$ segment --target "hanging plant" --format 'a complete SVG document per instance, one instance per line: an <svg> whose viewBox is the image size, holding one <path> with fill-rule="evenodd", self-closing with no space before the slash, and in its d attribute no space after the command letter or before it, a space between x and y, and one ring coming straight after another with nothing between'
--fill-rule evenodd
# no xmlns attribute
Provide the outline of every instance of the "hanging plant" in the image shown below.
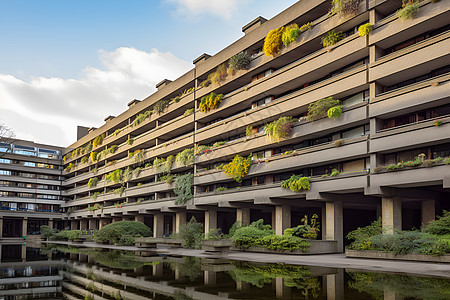
<svg viewBox="0 0 450 300"><path fill-rule="evenodd" d="M129 145L132 145L134 143L134 139L130 138L132 139L129 139L125 142Z"/></svg>
<svg viewBox="0 0 450 300"><path fill-rule="evenodd" d="M292 125L298 120L296 118L288 117L280 117L279 119L267 124L266 124L265 128L267 137L273 142L278 142L283 139L287 138L289 136L292 129Z"/></svg>
<svg viewBox="0 0 450 300"><path fill-rule="evenodd" d="M193 197L191 188L192 186L193 180L193 176L192 172L181 176L178 176L175 180L174 188L174 192L178 197L175 202L176 205L183 205L189 200Z"/></svg>
<svg viewBox="0 0 450 300"><path fill-rule="evenodd" d="M154 103L153 107L153 111L157 114L159 115L163 113L167 108L169 106L170 102L169 100L161 99Z"/></svg>
<svg viewBox="0 0 450 300"><path fill-rule="evenodd" d="M300 27L300 32L302 32L302 33L307 31L311 29L312 28L312 24L313 23L309 22L305 24Z"/></svg>
<svg viewBox="0 0 450 300"><path fill-rule="evenodd" d="M89 158L88 156L84 156L83 158L82 156L81 163L83 163L84 164L88 162Z"/></svg>
<svg viewBox="0 0 450 300"><path fill-rule="evenodd" d="M373 28L372 24L368 23L367 23L360 26L359 26L358 30L359 36L363 37L364 36L368 35L372 30Z"/></svg>
<svg viewBox="0 0 450 300"><path fill-rule="evenodd" d="M71 172L69 171L73 168L73 164L71 163L69 163L64 170L68 172Z"/></svg>
<svg viewBox="0 0 450 300"><path fill-rule="evenodd" d="M265 38L263 48L263 50L266 56L276 56L279 52L281 49L283 44L282 37L284 29L284 27L279 27L281 28L275 29L270 31Z"/></svg>
<svg viewBox="0 0 450 300"><path fill-rule="evenodd" d="M123 170L121 169L117 169L111 172L106 175L105 179L107 183L113 182L114 183L119 183L122 181L123 175Z"/></svg>
<svg viewBox="0 0 450 300"><path fill-rule="evenodd" d="M327 33L327 35L321 38L321 42L323 46L323 47L327 47L335 45L336 43L345 38L345 33L344 35L341 31L337 32L334 32L334 30L331 30L331 31Z"/></svg>
<svg viewBox="0 0 450 300"><path fill-rule="evenodd" d="M331 12L334 14L340 14L344 16L355 15L358 13L358 7L361 1L362 0L332 0L331 7Z"/></svg>
<svg viewBox="0 0 450 300"><path fill-rule="evenodd" d="M176 161L179 165L186 166L190 165L194 163L194 148L189 148L185 149L176 155Z"/></svg>
<svg viewBox="0 0 450 300"><path fill-rule="evenodd" d="M112 154L114 154L117 150L118 146L116 145L112 145L109 149L109 153Z"/></svg>
<svg viewBox="0 0 450 300"><path fill-rule="evenodd" d="M292 43L296 41L301 31L296 23L294 23L285 27L285 28L282 34L282 41L284 46L286 47L290 45Z"/></svg>
<svg viewBox="0 0 450 300"><path fill-rule="evenodd" d="M250 154L246 159L239 155L236 155L232 161L226 165L222 167L224 171L229 177L234 179L238 182L242 182L242 179L249 171L250 166L252 158L252 154Z"/></svg>
<svg viewBox="0 0 450 300"><path fill-rule="evenodd" d="M324 118L328 116L328 110L333 107L338 106L340 105L340 101L332 97L328 97L317 101L313 103L309 104L308 109L307 121L313 121L318 120Z"/></svg>
<svg viewBox="0 0 450 300"><path fill-rule="evenodd" d="M342 109L341 106L337 106L330 108L327 112L328 119L329 118L336 119L340 117L342 113Z"/></svg>
<svg viewBox="0 0 450 300"><path fill-rule="evenodd" d="M304 177L301 175L297 175L293 174L290 178L282 182L281 186L284 188L287 188L294 192L297 192L306 190L310 190L310 180L308 177Z"/></svg>
<svg viewBox="0 0 450 300"><path fill-rule="evenodd" d="M90 188L96 187L98 182L98 178L96 177L92 177L94 178L90 178L87 185L88 185L89 189Z"/></svg>
<svg viewBox="0 0 450 300"><path fill-rule="evenodd" d="M184 112L183 116L188 116L194 113L194 108L190 109L188 109Z"/></svg>
<svg viewBox="0 0 450 300"><path fill-rule="evenodd" d="M216 109L220 104L222 100L223 96L223 94L220 94L218 95L214 93L212 93L208 95L203 97L200 102L199 107L200 110L205 113L211 110L212 109Z"/></svg>
<svg viewBox="0 0 450 300"><path fill-rule="evenodd" d="M251 56L246 52L248 51L242 51L230 58L228 65L228 69L230 69L234 71L243 70L247 70L249 67L251 60Z"/></svg>
<svg viewBox="0 0 450 300"><path fill-rule="evenodd" d="M90 158L92 162L96 162L97 160L97 152L94 151L90 153Z"/></svg>
<svg viewBox="0 0 450 300"><path fill-rule="evenodd" d="M103 134L98 136L93 140L92 144L94 148L102 144L103 142L104 137L105 139L105 135L103 132Z"/></svg>
<svg viewBox="0 0 450 300"><path fill-rule="evenodd" d="M88 153L92 150L93 146L91 142L90 142L86 145L85 149L86 153Z"/></svg>
<svg viewBox="0 0 450 300"><path fill-rule="evenodd" d="M253 126L248 125L246 128L246 136L252 136L254 134L253 127Z"/></svg>
<svg viewBox="0 0 450 300"><path fill-rule="evenodd" d="M404 0L401 9L397 11L396 16L403 21L405 21L409 19L412 19L416 16L419 11L419 6L420 6L418 2L413 0Z"/></svg>

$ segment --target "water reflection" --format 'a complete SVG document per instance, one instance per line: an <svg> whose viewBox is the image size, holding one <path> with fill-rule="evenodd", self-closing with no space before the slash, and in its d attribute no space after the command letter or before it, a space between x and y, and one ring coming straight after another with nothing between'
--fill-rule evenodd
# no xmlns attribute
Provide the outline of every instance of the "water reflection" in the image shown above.
<svg viewBox="0 0 450 300"><path fill-rule="evenodd" d="M343 269L276 264L258 264L217 259L158 255L142 257L126 251L108 251L60 246L27 247L20 245L2 245L0 269L0 299L62 298L77 299L232 299L450 299L450 281L444 279L394 275L394 274L345 271Z"/></svg>

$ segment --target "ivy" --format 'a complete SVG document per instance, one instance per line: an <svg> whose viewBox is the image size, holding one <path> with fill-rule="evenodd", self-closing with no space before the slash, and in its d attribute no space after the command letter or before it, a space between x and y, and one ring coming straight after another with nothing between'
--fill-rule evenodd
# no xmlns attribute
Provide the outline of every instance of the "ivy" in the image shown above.
<svg viewBox="0 0 450 300"><path fill-rule="evenodd" d="M242 182L242 179L249 171L250 166L252 158L252 154L250 154L245 160L241 155L236 155L232 161L228 164L222 167L224 171L229 177L235 179L238 183Z"/></svg>
<svg viewBox="0 0 450 300"><path fill-rule="evenodd" d="M273 142L278 142L283 139L287 138L290 134L292 127L293 123L297 122L297 118L287 117L280 117L279 119L267 124L266 124L265 128L267 137Z"/></svg>
<svg viewBox="0 0 450 300"><path fill-rule="evenodd" d="M174 192L178 197L175 202L176 205L183 205L189 200L193 197L191 189L193 181L193 173L189 173L181 176L179 176L175 179Z"/></svg>
<svg viewBox="0 0 450 300"><path fill-rule="evenodd" d="M293 174L290 178L282 182L281 186L284 188L287 188L291 190L291 191L298 192L306 190L310 190L310 179L307 177L302 177L302 175L297 175Z"/></svg>

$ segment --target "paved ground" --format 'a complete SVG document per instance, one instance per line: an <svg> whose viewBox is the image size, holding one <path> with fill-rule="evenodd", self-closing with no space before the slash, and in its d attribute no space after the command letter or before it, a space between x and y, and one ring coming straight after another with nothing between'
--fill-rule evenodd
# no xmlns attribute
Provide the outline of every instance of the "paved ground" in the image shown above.
<svg viewBox="0 0 450 300"><path fill-rule="evenodd" d="M159 254L216 258L254 262L265 263L279 263L338 268L343 268L351 270L358 270L382 272L391 272L403 274L445 277L450 279L450 264L429 263L423 262L395 261L390 260L372 259L346 258L344 254L306 255L296 255L274 254L243 252L233 251L227 254L219 255L212 255L202 250L198 250L179 248L170 248L144 249L131 246L123 246L101 245L94 243L84 243L82 247L113 249L121 250L154 252L155 254ZM66 242L52 242L50 243L78 246L82 246Z"/></svg>

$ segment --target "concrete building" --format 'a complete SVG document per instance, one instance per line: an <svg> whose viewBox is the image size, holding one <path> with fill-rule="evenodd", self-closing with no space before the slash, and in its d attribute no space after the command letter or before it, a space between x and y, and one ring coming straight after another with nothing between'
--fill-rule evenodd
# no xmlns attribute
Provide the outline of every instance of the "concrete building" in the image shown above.
<svg viewBox="0 0 450 300"><path fill-rule="evenodd" d="M61 193L62 183L62 163L61 154L64 148L40 144L22 140L14 140L13 143L0 143L0 199L1 203L0 216L0 238L15 238L30 235L39 234L41 225L49 225L55 228L63 228L61 205L65 202Z"/></svg>
<svg viewBox="0 0 450 300"><path fill-rule="evenodd" d="M71 198L63 206L67 213L64 217L73 229L97 229L106 224L121 220L136 220L151 226L156 237L173 232L193 216L205 224L205 232L218 227L225 231L237 220L246 223L262 218L280 235L286 228L300 224L302 216L317 214L321 219L322 239L338 240L342 251L347 232L381 217L386 230L408 229L426 224L444 209L450 209L450 167L439 158L450 157L450 53L450 35L448 21L450 17L450 1L420 1L418 14L413 19L401 20L395 14L402 6L401 0L359 1L354 15L330 14L331 1L317 0L301 0L271 19L257 18L242 28L244 36L214 55L203 54L193 61L195 68L173 81L163 80L157 86L157 92L142 100L133 100L120 116L108 116L101 128L85 130L85 134L65 150L64 197ZM301 33L296 41L281 50L276 56L265 56L262 50L265 37L271 30L292 24L312 24L310 29ZM307 120L308 105L329 97L341 100L343 114L337 119L324 118L311 122ZM254 156L249 170L240 184L216 167L230 162L238 154L246 158L251 152ZM289 136L279 141L272 141L265 136L264 125L281 117L297 117ZM215 70L241 51L245 51L252 56L248 69L227 73L223 70L214 78L219 84L204 84ZM192 199L179 205L171 178L193 173ZM293 174L310 177L310 190L297 192L281 187L281 183ZM213 93L224 94L220 106L205 113L199 109L202 98ZM334 45L323 47L320 39L332 30L344 33L345 37ZM389 171L383 166L416 160L424 161L421 165ZM180 152L195 147L193 163L172 158ZM373 24L373 31L362 37L358 34L359 26L367 23Z"/></svg>

